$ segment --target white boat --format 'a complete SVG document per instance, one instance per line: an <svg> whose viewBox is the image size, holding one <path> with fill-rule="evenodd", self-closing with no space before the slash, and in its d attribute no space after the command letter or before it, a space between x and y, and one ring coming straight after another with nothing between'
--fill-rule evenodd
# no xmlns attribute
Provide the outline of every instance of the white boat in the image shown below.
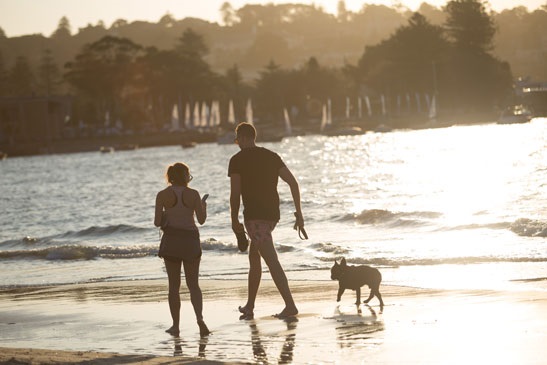
<svg viewBox="0 0 547 365"><path fill-rule="evenodd" d="M284 108L284 116L285 132L285 136L291 136L292 134L292 128L291 123L288 112L286 108Z"/></svg>
<svg viewBox="0 0 547 365"><path fill-rule="evenodd" d="M236 121L233 102L232 100L229 101L228 116L228 120L227 120L230 125L235 125Z"/></svg>
<svg viewBox="0 0 547 365"><path fill-rule="evenodd" d="M437 96L433 95L430 103L428 116L430 123L436 123L437 119L437 112L436 97Z"/></svg>
<svg viewBox="0 0 547 365"><path fill-rule="evenodd" d="M322 116L320 128L320 132L323 133L328 125L327 109L327 105L323 105L322 110Z"/></svg>
<svg viewBox="0 0 547 365"><path fill-rule="evenodd" d="M170 131L172 132L176 131L180 131L180 121L178 109L178 105L176 103L173 107L171 117L171 126Z"/></svg>
<svg viewBox="0 0 547 365"><path fill-rule="evenodd" d="M191 114L190 107L189 103L186 103L185 110L185 114L184 125L186 129L191 129L192 127L191 118Z"/></svg>
<svg viewBox="0 0 547 365"><path fill-rule="evenodd" d="M199 102L197 102L194 104L193 117L193 126L199 129L201 121L200 116Z"/></svg>
<svg viewBox="0 0 547 365"><path fill-rule="evenodd" d="M248 99L246 107L246 122L250 124L253 124L253 111L251 99Z"/></svg>

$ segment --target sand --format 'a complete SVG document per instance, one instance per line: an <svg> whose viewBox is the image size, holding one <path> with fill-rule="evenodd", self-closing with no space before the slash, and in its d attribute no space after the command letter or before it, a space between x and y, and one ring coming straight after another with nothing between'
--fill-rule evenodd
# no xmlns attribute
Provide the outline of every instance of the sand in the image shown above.
<svg viewBox="0 0 547 365"><path fill-rule="evenodd" d="M344 364L544 364L547 355L547 291L512 292L494 291L445 291L383 286L381 290L386 304L382 311L376 298L368 305L355 306L355 293L347 290L340 303L336 302L337 283L329 281L292 281L291 285L300 313L295 320L283 321L270 316L282 310L283 304L272 282L264 279L260 290L254 320L240 321L236 306L244 304L246 296L246 282L242 280L202 280L205 319L213 334L205 339L200 337L186 289L182 289L182 320L180 337L172 337L163 331L171 325L166 296L166 280L154 280L10 289L0 290L0 363L27 364L166 364L178 363Z"/></svg>

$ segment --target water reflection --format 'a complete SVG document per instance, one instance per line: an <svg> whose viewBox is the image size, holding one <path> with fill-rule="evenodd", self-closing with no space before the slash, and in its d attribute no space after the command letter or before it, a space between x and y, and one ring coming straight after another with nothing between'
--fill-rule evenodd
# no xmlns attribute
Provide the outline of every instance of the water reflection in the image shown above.
<svg viewBox="0 0 547 365"><path fill-rule="evenodd" d="M278 358L274 361L269 361L256 321L249 321L249 326L251 330L251 339L253 354L257 363L263 364L267 364L271 363L276 364L291 364L293 360L293 355L294 351L296 330L298 319L294 317L284 320L287 330L282 348Z"/></svg>
<svg viewBox="0 0 547 365"><path fill-rule="evenodd" d="M179 337L178 336L173 338L174 344L174 350L173 355L176 357L184 356L183 350L182 349L185 344L183 340ZM208 337L202 337L199 342L198 345L198 352L197 356L200 358L205 358L205 350L208 343Z"/></svg>
<svg viewBox="0 0 547 365"><path fill-rule="evenodd" d="M360 305L355 307L355 313L342 311L340 305L336 307L334 318L338 323L336 327L337 336L337 340L340 348L361 347L361 348L374 347L382 343L382 339L376 333L384 331L384 324L381 318L371 306L364 305L365 312L364 315Z"/></svg>

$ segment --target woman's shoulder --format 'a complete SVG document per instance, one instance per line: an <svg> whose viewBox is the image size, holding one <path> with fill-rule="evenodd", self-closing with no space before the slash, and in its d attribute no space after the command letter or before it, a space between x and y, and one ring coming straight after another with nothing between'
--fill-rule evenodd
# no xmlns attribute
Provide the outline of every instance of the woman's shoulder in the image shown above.
<svg viewBox="0 0 547 365"><path fill-rule="evenodd" d="M161 197L166 195L167 193L171 191L171 187L169 186L161 190L157 193L157 197Z"/></svg>
<svg viewBox="0 0 547 365"><path fill-rule="evenodd" d="M192 196L199 196L199 192L195 189L188 187L185 189L188 194Z"/></svg>

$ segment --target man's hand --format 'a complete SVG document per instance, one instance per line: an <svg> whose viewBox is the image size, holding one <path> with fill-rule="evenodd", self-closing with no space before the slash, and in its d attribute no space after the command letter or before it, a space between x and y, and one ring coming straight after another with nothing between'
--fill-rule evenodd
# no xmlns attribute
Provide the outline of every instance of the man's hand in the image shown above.
<svg viewBox="0 0 547 365"><path fill-rule="evenodd" d="M233 220L232 223L232 228L233 232L237 234L238 233L244 232L244 225L242 224L238 221Z"/></svg>
<svg viewBox="0 0 547 365"><path fill-rule="evenodd" d="M301 212L295 212L294 214L296 219L295 226L299 228L303 228L304 226L304 220L303 216Z"/></svg>
<svg viewBox="0 0 547 365"><path fill-rule="evenodd" d="M295 212L294 215L296 219L296 220L294 224L294 229L298 231L298 233L299 237L303 240L308 239L308 236L304 228L304 220L301 212Z"/></svg>

